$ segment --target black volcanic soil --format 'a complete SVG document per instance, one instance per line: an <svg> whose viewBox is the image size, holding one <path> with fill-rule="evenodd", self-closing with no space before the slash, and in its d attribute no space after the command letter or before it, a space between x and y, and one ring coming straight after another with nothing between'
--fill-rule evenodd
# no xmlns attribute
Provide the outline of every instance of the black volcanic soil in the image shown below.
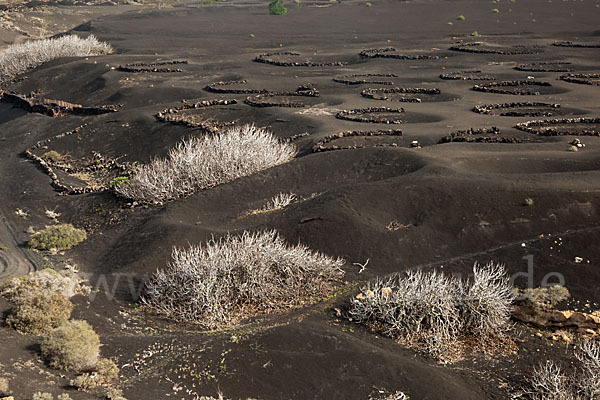
<svg viewBox="0 0 600 400"><path fill-rule="evenodd" d="M365 399L374 389L402 390L413 399L505 399L520 389L536 364L547 358L569 361L571 350L536 337L532 329L520 325L514 331L519 353L491 358L475 354L447 367L338 318L335 311L353 294L352 286L376 277L410 268L435 268L467 276L473 263L494 260L505 263L510 273L527 271L527 255L534 255L534 286L551 273L561 273L576 302L600 303L600 259L600 137L584 136L585 149L569 152L571 136L544 137L516 130L515 123L541 118L476 114L474 105L534 101L556 104L583 117L600 117L600 87L559 81L564 72L517 71L515 65L556 61L569 62L571 72L598 70L600 54L597 49L553 46L553 41L600 42L598 1L558 2L539 0L504 2L421 0L408 2L377 0L369 7L359 1L288 4L287 16L268 16L266 3L249 1L228 1L211 4L187 3L164 9L127 9L94 19L71 32L80 35L93 35L114 45L116 54L100 57L61 59L45 64L5 88L22 94L40 90L42 97L88 105L123 104L117 113L94 116L47 117L0 103L0 213L2 217L0 261L0 277L49 264L60 266L71 259L102 293L117 279L115 297L77 298L74 317L87 319L101 335L103 355L114 359L121 368L123 390L128 399L193 399L195 395L215 395L220 389L227 398L294 399ZM135 305L136 291L143 279L168 263L172 246L196 243L231 232L275 228L292 244L299 240L322 252L345 258L348 288L335 298L289 314L256 318L235 329L209 333L144 314ZM85 124L81 136L49 141L48 148L79 159L94 152L123 161L145 162L163 154L183 137L204 134L198 129L157 121L156 112L179 106L182 100L236 99L237 104L194 110L203 119L268 126L281 138L308 133L297 140L300 155L290 163L157 207L132 207L109 192L64 196L53 190L49 176L21 154L36 143ZM69 376L49 369L38 361L38 339L0 327L0 376L8 376L17 398L29 398L36 391L67 392L75 399L100 398L68 388ZM86 228L90 238L78 247L55 257L27 250L28 228L40 229L51 222L44 214L45 208L62 213L59 219ZM445 101L414 103L384 102L360 96L363 89L390 87L371 83L344 86L331 78L357 74L394 74L393 86L440 88ZM486 81L442 80L440 73L478 70L499 80L550 81L556 92L526 97L472 91L472 86ZM321 96L277 98L305 102L305 107L252 107L243 101L254 94L213 93L204 89L213 82L246 79L239 87L289 93L310 82ZM376 146L391 143L389 137L341 139L340 147L349 143L363 148L312 153L313 146L323 138L342 131L402 129L401 146ZM388 106L403 107L408 118L398 125L337 120L338 111ZM498 126L501 135L536 142L519 144L465 143L438 144L441 138L455 131ZM525 46L537 49L527 54L496 54L449 51L450 46L482 40L490 49ZM295 192L302 200L280 211L247 216L280 192ZM179 72L122 72L119 65L184 60ZM441 54L439 59L360 58L361 50L394 46L397 54ZM307 62L305 66L283 66L253 61L258 54L296 51L300 56L278 56L278 61ZM363 274L353 263L370 260ZM17 207L30 213L27 218L15 215ZM418 140L424 148L409 148L412 140ZM386 229L393 220L401 229ZM0 310L10 306L0 299Z"/></svg>

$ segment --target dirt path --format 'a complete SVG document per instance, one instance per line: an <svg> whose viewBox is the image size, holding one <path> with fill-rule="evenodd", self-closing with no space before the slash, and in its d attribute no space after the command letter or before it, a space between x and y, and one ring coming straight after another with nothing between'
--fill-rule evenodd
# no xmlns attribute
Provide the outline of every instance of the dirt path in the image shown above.
<svg viewBox="0 0 600 400"><path fill-rule="evenodd" d="M36 264L31 255L24 248L20 247L15 234L14 229L5 216L0 212L0 280L15 276L26 274L36 269Z"/></svg>

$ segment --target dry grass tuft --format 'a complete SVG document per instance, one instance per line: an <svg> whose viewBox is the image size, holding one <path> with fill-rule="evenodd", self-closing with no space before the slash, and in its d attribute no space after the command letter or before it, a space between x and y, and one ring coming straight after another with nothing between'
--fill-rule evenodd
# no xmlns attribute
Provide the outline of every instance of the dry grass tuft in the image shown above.
<svg viewBox="0 0 600 400"><path fill-rule="evenodd" d="M344 262L313 251L301 244L290 246L273 230L255 233L244 232L241 236L228 235L218 240L212 240L205 245L192 246L188 249L174 249L171 262L166 270L160 270L147 282L143 299L146 304L160 313L177 320L197 323L211 329L225 326L256 314L280 311L301 306L326 293L343 277L344 273L341 268Z"/></svg>

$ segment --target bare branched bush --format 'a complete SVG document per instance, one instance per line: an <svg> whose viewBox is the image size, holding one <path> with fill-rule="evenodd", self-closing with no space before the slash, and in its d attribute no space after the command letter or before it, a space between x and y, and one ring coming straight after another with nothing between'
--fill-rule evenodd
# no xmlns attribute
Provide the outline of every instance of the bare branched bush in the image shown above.
<svg viewBox="0 0 600 400"><path fill-rule="evenodd" d="M436 272L409 271L404 274L395 274L386 279L379 279L369 284L352 300L349 315L353 321L365 324L393 338L410 347L423 349L434 357L452 359L448 355L461 347L461 340L467 337L475 338L481 342L484 338L499 337L509 326L509 307L513 299L511 289L503 265L490 263L483 267L475 264L473 280L465 281Z"/></svg>
<svg viewBox="0 0 600 400"><path fill-rule="evenodd" d="M217 134L185 139L176 145L165 159L156 158L148 164L140 166L133 174L129 182L115 187L116 192L130 199L148 203L159 204L187 196L195 192L234 180L290 161L296 154L295 145L281 141L270 132L250 125L245 125L240 127L232 127Z"/></svg>
<svg viewBox="0 0 600 400"><path fill-rule="evenodd" d="M569 379L561 368L551 361L546 362L535 369L531 382L532 390L531 397L535 400L576 400L572 391L572 385Z"/></svg>
<svg viewBox="0 0 600 400"><path fill-rule="evenodd" d="M578 376L577 383L579 393L583 395L585 399L597 400L600 399L600 343L597 341L593 342L589 340L583 343L576 355L581 364L581 373L576 375Z"/></svg>
<svg viewBox="0 0 600 400"><path fill-rule="evenodd" d="M535 369L530 382L530 388L527 392L533 400L596 400L600 399L600 344L598 341L586 340L581 345L576 353L576 357L581 365L570 374L568 374L552 361L548 361Z"/></svg>
<svg viewBox="0 0 600 400"><path fill-rule="evenodd" d="M276 195L265 205L264 210L267 211L283 208L289 205L298 199L296 193L283 193L283 192Z"/></svg>
<svg viewBox="0 0 600 400"><path fill-rule="evenodd" d="M58 58L67 57L81 57L108 54L113 51L112 47L106 43L99 41L93 36L83 39L74 35L57 38L31 41L20 44L11 45L0 51L0 82L12 79L18 75L23 73L44 63Z"/></svg>
<svg viewBox="0 0 600 400"><path fill-rule="evenodd" d="M488 335L495 335L502 331L507 329L511 313L511 304L515 301L515 296L504 268L502 265L495 265L491 262L486 265L482 266L475 264L473 269L474 275L472 282L466 286L465 298L463 302L465 308L463 312L466 327L471 330L475 335L483 338Z"/></svg>
<svg viewBox="0 0 600 400"><path fill-rule="evenodd" d="M158 312L176 320L194 322L209 328L218 328L256 314L281 311L308 303L313 298L327 293L344 274L341 267L345 262L310 250L307 246L300 244L292 246L281 239L275 230L253 233L245 232L239 236L228 235L221 239L209 241L205 246L199 245L184 249L173 248L172 260L166 269L160 270L146 283L143 301Z"/></svg>
<svg viewBox="0 0 600 400"><path fill-rule="evenodd" d="M386 394L384 394L380 396L375 397L371 396L370 395L369 400L409 400L409 396L404 393L400 391L395 391L397 392Z"/></svg>

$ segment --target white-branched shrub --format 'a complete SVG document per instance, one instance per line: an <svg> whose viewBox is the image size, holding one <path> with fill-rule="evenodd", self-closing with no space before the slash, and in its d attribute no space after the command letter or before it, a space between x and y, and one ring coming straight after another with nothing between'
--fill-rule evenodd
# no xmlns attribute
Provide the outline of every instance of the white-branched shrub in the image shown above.
<svg viewBox="0 0 600 400"><path fill-rule="evenodd" d="M20 44L14 44L0 50L0 82L12 79L18 75L49 61L64 57L79 57L100 55L112 53L113 49L109 44L99 41L93 36L84 39L74 35L57 38L30 41Z"/></svg>
<svg viewBox="0 0 600 400"><path fill-rule="evenodd" d="M561 368L552 361L547 361L546 363L539 366L535 370L531 382L532 389L531 397L535 400L575 400L572 391L572 383Z"/></svg>
<svg viewBox="0 0 600 400"><path fill-rule="evenodd" d="M568 374L552 361L548 361L535 369L530 382L530 389L528 393L533 400L596 400L600 399L600 344L598 341L586 340L581 345L576 353L576 357L580 363L579 367L570 374Z"/></svg>
<svg viewBox="0 0 600 400"><path fill-rule="evenodd" d="M337 259L312 251L305 245L288 245L274 230L255 233L244 232L241 236L228 235L218 240L211 240L205 245L192 246L187 249L173 248L172 260L166 269L158 271L146 284L143 301L158 312L177 320L198 323L208 328L221 327L249 316L301 306L326 293L344 276L341 266L345 263L342 259Z"/></svg>
<svg viewBox="0 0 600 400"><path fill-rule="evenodd" d="M583 394L584 398L589 399L596 400L600 399L600 342L585 341L580 347L580 350L576 355L581 364L582 368L581 374L578 374L579 378L577 383L579 392Z"/></svg>
<svg viewBox="0 0 600 400"><path fill-rule="evenodd" d="M476 264L473 269L474 276L472 280L465 281L436 272L410 271L403 274L396 274L384 279L379 279L367 285L351 302L349 314L353 321L365 324L412 347L422 348L433 356L443 358L458 347L462 338L469 335L479 339L501 335L509 326L509 307L513 300L512 292L503 265L490 263L483 267Z"/></svg>
<svg viewBox="0 0 600 400"><path fill-rule="evenodd" d="M295 145L281 141L270 132L251 125L246 125L239 127L232 127L220 133L186 139L177 144L169 153L166 158L156 158L149 163L141 166L133 173L129 183L119 185L115 189L118 193L128 198L142 202L159 204L167 201L181 198L200 190L228 182L290 161L296 154Z"/></svg>
<svg viewBox="0 0 600 400"><path fill-rule="evenodd" d="M268 211L279 209L286 207L294 202L298 198L296 194L292 193L285 193L281 192L273 197L265 206L263 210Z"/></svg>

